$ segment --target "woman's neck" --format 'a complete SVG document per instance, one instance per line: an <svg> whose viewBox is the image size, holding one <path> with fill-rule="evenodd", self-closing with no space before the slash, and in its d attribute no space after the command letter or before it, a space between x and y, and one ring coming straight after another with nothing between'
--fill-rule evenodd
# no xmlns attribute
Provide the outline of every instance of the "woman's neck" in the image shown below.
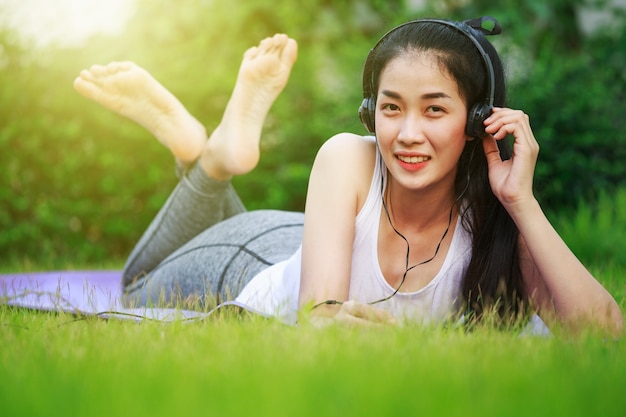
<svg viewBox="0 0 626 417"><path fill-rule="evenodd" d="M408 191L400 188L392 179L387 185L384 195L384 200L387 205L387 208L395 226L403 229L409 227L414 231L418 231L426 229L440 222L448 222L450 211L454 209L455 200L454 195L454 188L446 189L442 187L432 190L424 190L417 192Z"/></svg>

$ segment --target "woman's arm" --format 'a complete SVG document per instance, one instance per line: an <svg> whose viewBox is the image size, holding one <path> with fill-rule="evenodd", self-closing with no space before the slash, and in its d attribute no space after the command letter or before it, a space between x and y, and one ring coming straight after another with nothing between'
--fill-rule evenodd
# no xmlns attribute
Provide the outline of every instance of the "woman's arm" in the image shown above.
<svg viewBox="0 0 626 417"><path fill-rule="evenodd" d="M548 321L555 319L569 327L582 328L589 326L596 326L600 329L614 335L620 334L623 330L623 316L615 300L608 292L591 274L570 250L547 219L536 200L532 205L520 209L525 212L514 218L521 235L522 271L529 297L541 316Z"/></svg>
<svg viewBox="0 0 626 417"><path fill-rule="evenodd" d="M494 113L485 121L486 129L493 137L484 139L483 143L489 166L489 175L492 189L512 217L520 232L522 274L531 300L542 317L549 320L553 318L570 327L578 328L591 325L615 335L623 331L623 316L615 300L589 272L569 249L550 223L540 207L532 192L532 183L539 146L531 130L528 116L520 111L508 109L494 109ZM495 141L505 138L508 133L515 137L513 155L510 160L502 161Z"/></svg>
<svg viewBox="0 0 626 417"><path fill-rule="evenodd" d="M364 173L363 166L369 163L363 146L366 142L362 137L349 134L341 134L332 138L323 145L317 155L311 172L307 194L303 240L301 281L299 299L300 308L311 303L315 304L328 300L346 301L348 296L353 242L355 231L355 220L359 207L359 187L363 179L358 177ZM336 312L338 308L329 308Z"/></svg>

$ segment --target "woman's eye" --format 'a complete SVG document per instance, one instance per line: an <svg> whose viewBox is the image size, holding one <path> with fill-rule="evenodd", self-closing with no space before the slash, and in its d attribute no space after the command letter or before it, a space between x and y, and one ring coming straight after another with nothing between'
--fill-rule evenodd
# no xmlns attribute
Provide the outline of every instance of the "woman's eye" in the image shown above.
<svg viewBox="0 0 626 417"><path fill-rule="evenodd" d="M383 110L394 111L398 111L399 109L399 107L397 105L393 104L389 103L391 104L383 104L382 109Z"/></svg>
<svg viewBox="0 0 626 417"><path fill-rule="evenodd" d="M428 109L429 112L437 113L445 111L442 108L438 106L430 106Z"/></svg>

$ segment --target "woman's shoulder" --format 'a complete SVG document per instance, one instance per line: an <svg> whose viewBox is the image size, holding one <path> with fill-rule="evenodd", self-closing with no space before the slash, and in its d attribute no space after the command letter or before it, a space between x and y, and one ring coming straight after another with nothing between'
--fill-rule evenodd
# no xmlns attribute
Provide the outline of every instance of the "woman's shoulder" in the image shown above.
<svg viewBox="0 0 626 417"><path fill-rule="evenodd" d="M339 133L331 137L324 143L320 149L321 150L329 148L350 148L366 150L375 148L375 137L371 136L364 136L347 132Z"/></svg>
<svg viewBox="0 0 626 417"><path fill-rule="evenodd" d="M359 210L368 195L376 163L376 142L374 137L357 135L350 133L340 133L327 140L320 149L316 158L315 164L328 175L334 175L337 182L355 190L357 195L357 205ZM339 181L340 177L345 181Z"/></svg>
<svg viewBox="0 0 626 417"><path fill-rule="evenodd" d="M350 133L340 133L330 138L323 144L318 152L316 159L322 159L339 164L342 170L351 167L368 167L373 171L376 155L376 145L375 138L370 136L363 136Z"/></svg>

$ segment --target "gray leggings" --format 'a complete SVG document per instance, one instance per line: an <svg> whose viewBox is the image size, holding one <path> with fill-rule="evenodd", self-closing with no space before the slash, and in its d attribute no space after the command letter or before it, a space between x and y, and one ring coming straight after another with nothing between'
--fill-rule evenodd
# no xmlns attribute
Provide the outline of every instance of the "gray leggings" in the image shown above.
<svg viewBox="0 0 626 417"><path fill-rule="evenodd" d="M303 213L272 210L246 211L230 181L216 181L207 176L196 163L189 171L181 174L181 180L137 244L128 259L123 274L123 303L127 306L179 306L202 309L209 308L221 302L235 298L246 284L259 272L277 262L287 259L297 250L301 242L303 222Z"/></svg>

